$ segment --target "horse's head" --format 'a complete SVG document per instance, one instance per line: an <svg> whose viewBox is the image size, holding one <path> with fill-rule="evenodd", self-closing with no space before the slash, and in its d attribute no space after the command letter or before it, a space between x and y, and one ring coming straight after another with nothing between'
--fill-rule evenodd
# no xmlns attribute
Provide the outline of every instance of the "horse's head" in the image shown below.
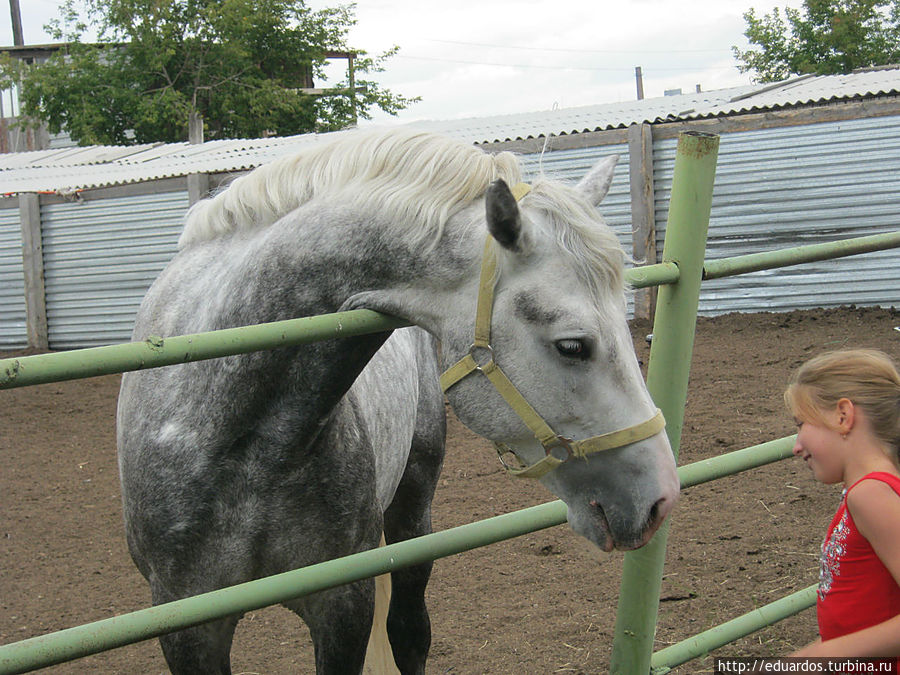
<svg viewBox="0 0 900 675"><path fill-rule="evenodd" d="M455 413L471 429L515 454L526 476L537 477L568 505L568 520L575 531L605 550L636 548L646 543L674 505L680 490L672 452L655 407L645 387L627 327L623 285L624 255L615 237L598 216L595 208L609 190L615 158L598 164L574 189L543 181L532 186L508 186L500 180L490 186L485 198L487 229L492 236L485 249L481 280L466 291L479 299L474 332L472 318L444 327L442 338L446 372L442 380Z"/></svg>

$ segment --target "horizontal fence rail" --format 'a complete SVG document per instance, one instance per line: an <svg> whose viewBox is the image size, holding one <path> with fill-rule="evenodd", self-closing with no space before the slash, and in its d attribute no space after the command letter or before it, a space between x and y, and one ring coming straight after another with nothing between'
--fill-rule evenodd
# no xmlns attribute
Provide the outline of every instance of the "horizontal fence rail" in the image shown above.
<svg viewBox="0 0 900 675"><path fill-rule="evenodd" d="M723 646L800 612L815 605L817 585L813 585L774 601L676 644L654 653L651 658L651 674L656 675L663 675L673 668L706 654L715 649Z"/></svg>
<svg viewBox="0 0 900 675"><path fill-rule="evenodd" d="M306 344L331 338L350 337L409 326L407 321L364 309L348 311L172 337L151 336L143 341L0 360L0 390L172 365L257 351ZM629 284L635 288L674 282L679 278L677 265L667 263L629 269L627 275Z"/></svg>
<svg viewBox="0 0 900 675"><path fill-rule="evenodd" d="M343 312L219 330L203 333L163 338L152 336L143 341L0 360L0 389L5 389L172 365L257 351L310 343L332 338L348 337L389 330L409 325L404 321L369 310L362 309Z"/></svg>
<svg viewBox="0 0 900 675"><path fill-rule="evenodd" d="M349 311L174 337L150 337L144 341L0 360L0 389L6 389L171 365L262 350L310 343L330 338L349 337L408 326L408 322L369 310L361 309ZM704 262L704 279L710 279L887 249L900 247L900 231L879 235L848 239L772 252ZM628 282L634 289L678 282L678 264L668 262L629 269L625 274Z"/></svg>
<svg viewBox="0 0 900 675"><path fill-rule="evenodd" d="M704 263L703 280L708 280L765 270L884 250L900 247L900 229L898 231L779 250L720 259Z"/></svg>
<svg viewBox="0 0 900 675"><path fill-rule="evenodd" d="M250 611L321 590L462 552L565 523L567 506L558 500L484 520L266 578L36 637L0 647L0 675L23 673L130 644L234 614ZM678 473L683 489L791 457L796 436L791 436L680 467Z"/></svg>
<svg viewBox="0 0 900 675"><path fill-rule="evenodd" d="M629 285L634 289L677 283L680 275L677 264L670 262L653 264L626 269L626 279Z"/></svg>

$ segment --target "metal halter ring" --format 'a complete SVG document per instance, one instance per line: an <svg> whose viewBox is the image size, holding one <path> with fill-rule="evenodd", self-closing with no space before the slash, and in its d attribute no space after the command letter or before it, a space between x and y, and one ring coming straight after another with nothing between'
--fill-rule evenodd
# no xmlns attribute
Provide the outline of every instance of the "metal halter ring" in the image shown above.
<svg viewBox="0 0 900 675"><path fill-rule="evenodd" d="M561 436L557 436L553 442L543 447L547 456L560 463L565 462L574 457L572 445L576 442L571 439ZM501 442L494 442L493 444L498 456L499 461L508 472L515 474L522 471L526 466L510 446ZM511 465L503 457L508 454L510 454L519 462L518 466ZM557 448L562 448L566 453L566 457L560 457L551 452Z"/></svg>
<svg viewBox="0 0 900 675"><path fill-rule="evenodd" d="M476 366L475 369L481 372L487 367L494 363L494 354L491 345L484 345L472 344L470 347L468 352ZM484 356L486 352L487 358L486 362L482 363L476 358L476 354Z"/></svg>
<svg viewBox="0 0 900 675"><path fill-rule="evenodd" d="M513 466L507 463L504 459L504 455L511 454L517 459L518 459L511 447L501 442L494 442L493 445L497 453L498 458L503 467L508 471L515 471L520 467Z"/></svg>
<svg viewBox="0 0 900 675"><path fill-rule="evenodd" d="M551 456L561 461L566 461L576 455L573 451L574 440L560 435L557 435L552 443L544 445L546 455ZM566 453L566 458L559 457L551 451L557 448L563 448Z"/></svg>

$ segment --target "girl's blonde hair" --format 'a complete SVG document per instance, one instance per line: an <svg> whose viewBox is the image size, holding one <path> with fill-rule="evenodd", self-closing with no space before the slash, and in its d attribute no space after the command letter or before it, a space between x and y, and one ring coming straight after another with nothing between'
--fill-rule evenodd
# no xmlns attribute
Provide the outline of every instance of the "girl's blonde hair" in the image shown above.
<svg viewBox="0 0 900 675"><path fill-rule="evenodd" d="M835 409L840 398L846 398L863 409L876 437L892 449L892 458L897 461L900 448L900 375L891 357L881 351L869 349L829 351L813 358L797 370L783 396L789 411L799 420L822 424L826 423L825 414Z"/></svg>

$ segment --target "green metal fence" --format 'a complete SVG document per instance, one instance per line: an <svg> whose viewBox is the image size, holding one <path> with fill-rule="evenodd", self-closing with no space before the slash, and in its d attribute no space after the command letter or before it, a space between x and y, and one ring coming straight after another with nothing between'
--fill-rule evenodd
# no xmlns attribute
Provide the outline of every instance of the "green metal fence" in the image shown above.
<svg viewBox="0 0 900 675"><path fill-rule="evenodd" d="M0 646L0 675L25 672L147 639L236 613L249 611L292 598L564 523L567 509L557 501L437 533L187 599ZM667 432L676 454L680 439L701 280L900 246L900 232L705 263L703 259L718 145L716 136L686 133L679 141L662 263L628 272L633 287L660 285L647 385L667 419ZM0 360L0 389L134 370L397 328L405 323L365 310L176 337L150 338L145 342ZM666 539L665 526L644 549L626 554L611 665L612 672L625 674L662 672L811 605L812 589L807 589L652 655L652 650ZM683 488L790 457L794 437L788 437L678 468Z"/></svg>

